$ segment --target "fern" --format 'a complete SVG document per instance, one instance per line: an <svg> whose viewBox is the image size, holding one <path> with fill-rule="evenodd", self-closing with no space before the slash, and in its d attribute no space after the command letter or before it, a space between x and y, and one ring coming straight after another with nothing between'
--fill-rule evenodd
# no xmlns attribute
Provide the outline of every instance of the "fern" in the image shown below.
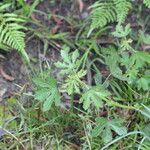
<svg viewBox="0 0 150 150"><path fill-rule="evenodd" d="M150 8L150 0L143 0L143 2L145 5L146 6L149 8Z"/></svg>
<svg viewBox="0 0 150 150"><path fill-rule="evenodd" d="M21 54L26 60L28 63L29 61L29 59L27 53L25 51L25 43L24 39L25 37L25 33L21 30L23 30L27 29L25 27L20 24L26 21L25 20L21 18L18 17L18 15L11 13L5 13L3 12L6 7L5 6L1 6L0 9L0 43L1 47L9 47L18 50ZM6 6L8 6L7 4Z"/></svg>
<svg viewBox="0 0 150 150"><path fill-rule="evenodd" d="M114 2L116 9L117 17L117 21L120 25L121 24L125 21L125 19L128 14L129 9L131 9L132 5L131 6L131 1L129 0L114 0Z"/></svg>
<svg viewBox="0 0 150 150"><path fill-rule="evenodd" d="M131 1L129 0L109 0L111 1L103 2L97 2L90 7L92 9L90 19L91 17L91 25L90 30L88 34L89 36L94 29L101 28L108 24L109 23L116 22L120 25L124 22L129 10L132 6Z"/></svg>
<svg viewBox="0 0 150 150"><path fill-rule="evenodd" d="M95 29L101 27L101 28L105 26L107 24L115 21L116 19L116 14L114 4L111 2L104 3L104 2L97 2L89 8L93 9L92 10L91 15L90 17L92 22L91 24L91 28L89 32L89 34Z"/></svg>

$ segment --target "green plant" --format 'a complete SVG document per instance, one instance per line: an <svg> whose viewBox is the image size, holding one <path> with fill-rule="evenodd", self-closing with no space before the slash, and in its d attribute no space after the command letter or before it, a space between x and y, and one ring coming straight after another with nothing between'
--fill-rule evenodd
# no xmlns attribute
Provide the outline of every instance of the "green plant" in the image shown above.
<svg viewBox="0 0 150 150"><path fill-rule="evenodd" d="M64 75L68 75L69 73L69 75L76 72L79 65L79 54L78 50L74 51L73 53L69 53L70 49L68 46L64 45L62 48L61 52L61 56L63 61L61 61L63 62L59 61L56 63L55 64L57 68L61 69L60 72L60 74Z"/></svg>
<svg viewBox="0 0 150 150"><path fill-rule="evenodd" d="M91 20L91 25L90 30L88 34L89 36L94 29L102 28L108 24L110 23L117 22L118 26L119 26L124 23L127 16L129 12L132 8L132 1L130 0L111 0L109 1L100 1L94 2L96 3L91 6L90 5L90 9L92 9L90 18ZM143 0L143 2L149 9L150 5L150 1L148 0Z"/></svg>
<svg viewBox="0 0 150 150"><path fill-rule="evenodd" d="M143 2L149 9L150 7L150 0L143 0Z"/></svg>
<svg viewBox="0 0 150 150"><path fill-rule="evenodd" d="M97 137L98 135L102 135L101 136L105 143L107 143L111 141L112 141L113 137L112 135L112 131L113 131L119 135L121 136L126 134L127 132L127 131L126 127L123 127L122 125L123 121L120 119L113 119L107 120L106 118L102 118L103 117L99 118L96 118L96 126L92 131L92 135L93 137Z"/></svg>
<svg viewBox="0 0 150 150"><path fill-rule="evenodd" d="M82 95L80 99L80 103L83 103L83 108L86 110L91 108L91 105L93 105L98 109L103 107L103 100L105 101L110 94L110 93L101 86L93 86L88 88L87 87L87 91L86 89L85 91Z"/></svg>
<svg viewBox="0 0 150 150"><path fill-rule="evenodd" d="M39 78L34 78L33 81L35 84L37 89L35 93L35 99L36 99L43 103L43 111L47 111L51 108L53 103L55 103L56 106L60 105L60 96L59 92L57 88L57 83L56 79L55 79L51 76L47 77L43 79Z"/></svg>
<svg viewBox="0 0 150 150"><path fill-rule="evenodd" d="M24 39L25 37L25 33L21 30L26 30L26 28L21 24L25 22L25 19L13 13L8 13L4 11L8 8L9 8L10 4L6 4L1 6L0 7L0 47L4 48L5 49L9 48L8 49L12 48L18 50L23 57L24 57L27 62L29 62L29 58L26 52L25 51L25 43Z"/></svg>

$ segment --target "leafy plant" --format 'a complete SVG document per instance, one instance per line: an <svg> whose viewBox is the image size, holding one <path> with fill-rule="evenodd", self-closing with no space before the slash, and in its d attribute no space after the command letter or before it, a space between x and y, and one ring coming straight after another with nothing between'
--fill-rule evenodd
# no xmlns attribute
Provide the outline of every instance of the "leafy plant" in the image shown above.
<svg viewBox="0 0 150 150"><path fill-rule="evenodd" d="M114 22L118 22L119 27L122 23L124 23L126 16L127 18L128 12L131 8L131 1L125 0L109 0L111 1L103 2L97 2L90 7L92 10L90 18L92 23L91 22L90 32L89 34L95 29L104 27L106 25L109 23Z"/></svg>
<svg viewBox="0 0 150 150"><path fill-rule="evenodd" d="M126 37L131 31L130 24L127 24L124 28L122 25L118 25L117 24L116 31L112 33L113 36L114 34L114 36L119 38Z"/></svg>
<svg viewBox="0 0 150 150"><path fill-rule="evenodd" d="M59 62L55 63L56 67L60 69L61 69L60 74L65 75L71 74L72 72L76 72L76 70L79 64L79 60L78 57L79 59L79 54L78 50L74 51L73 53L69 53L70 49L69 47L65 46L64 45L61 51L61 55L63 62L57 61Z"/></svg>
<svg viewBox="0 0 150 150"><path fill-rule="evenodd" d="M9 46L9 48L13 48L19 51L21 55L25 58L27 62L29 62L29 58L26 52L25 51L25 43L24 39L25 37L25 33L21 30L23 30L27 29L21 24L25 22L25 19L22 18L15 14L11 13L6 13L5 10L6 9L10 6L9 4L5 4L5 5L0 6L0 43L1 47L7 49Z"/></svg>
<svg viewBox="0 0 150 150"><path fill-rule="evenodd" d="M101 135L101 136L105 143L107 143L111 141L113 139L112 132L113 131L118 135L124 135L128 132L127 131L126 127L124 127L122 126L123 120L119 119L106 120L108 119L101 117L100 118L96 118L96 125L92 132L92 136L95 137L99 136L97 135Z"/></svg>
<svg viewBox="0 0 150 150"><path fill-rule="evenodd" d="M43 103L43 111L47 111L51 108L53 103L55 103L55 104L57 107L60 103L60 96L59 92L57 88L57 83L56 79L55 79L51 76L48 77L43 79L39 78L34 78L33 81L35 84L37 89L35 93L35 97L34 95L35 99L36 99Z"/></svg>
<svg viewBox="0 0 150 150"><path fill-rule="evenodd" d="M132 7L131 0L113 0L116 8L117 18L118 25L119 24L125 23L124 22L127 16L129 11Z"/></svg>
<svg viewBox="0 0 150 150"><path fill-rule="evenodd" d="M81 79L86 75L86 71L82 70L81 70L75 74L73 74L69 75L65 81L65 82L62 86L63 91L68 93L70 95L76 93L78 93L79 94L81 89L86 87L86 85Z"/></svg>
<svg viewBox="0 0 150 150"><path fill-rule="evenodd" d="M143 0L143 2L149 9L150 7L150 0Z"/></svg>
<svg viewBox="0 0 150 150"><path fill-rule="evenodd" d="M98 109L103 107L103 100L107 99L107 98L110 94L109 92L105 90L102 86L94 86L87 88L87 89L82 95L81 100L80 98L80 103L83 103L83 108L86 110L92 107L89 106L93 105Z"/></svg>
<svg viewBox="0 0 150 150"><path fill-rule="evenodd" d="M90 30L88 34L89 36L91 32L95 29L100 27L100 28L105 26L107 24L111 22L114 22L116 19L115 7L114 6L111 0L110 2L102 3L104 2L99 3L101 2L97 2L90 7L91 10L92 8L90 19L91 17L91 25Z"/></svg>

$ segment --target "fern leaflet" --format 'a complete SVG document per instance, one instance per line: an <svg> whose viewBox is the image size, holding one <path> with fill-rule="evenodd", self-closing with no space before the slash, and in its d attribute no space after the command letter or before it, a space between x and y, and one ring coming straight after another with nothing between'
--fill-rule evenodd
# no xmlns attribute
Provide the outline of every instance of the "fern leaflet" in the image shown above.
<svg viewBox="0 0 150 150"><path fill-rule="evenodd" d="M149 8L150 8L150 0L143 0L143 2L145 5L146 6Z"/></svg>
<svg viewBox="0 0 150 150"><path fill-rule="evenodd" d="M13 48L19 51L21 55L25 58L26 61L29 62L29 59L27 53L25 51L25 43L24 39L25 37L25 33L21 31L26 29L25 27L20 24L26 21L25 20L21 18L18 17L18 15L11 13L3 13L3 9L7 7L1 6L0 9L0 43L1 47L8 47Z"/></svg>
<svg viewBox="0 0 150 150"><path fill-rule="evenodd" d="M128 14L129 9L131 9L132 5L131 6L131 1L129 0L114 0L115 8L116 6L117 20L118 24L120 24L124 22L126 17Z"/></svg>

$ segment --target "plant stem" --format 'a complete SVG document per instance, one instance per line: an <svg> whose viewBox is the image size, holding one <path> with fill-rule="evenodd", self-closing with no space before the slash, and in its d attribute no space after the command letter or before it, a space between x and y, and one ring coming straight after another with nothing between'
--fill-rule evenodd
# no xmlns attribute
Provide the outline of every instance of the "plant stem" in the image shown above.
<svg viewBox="0 0 150 150"><path fill-rule="evenodd" d="M73 112L74 106L74 94L72 92L71 97L71 112Z"/></svg>

